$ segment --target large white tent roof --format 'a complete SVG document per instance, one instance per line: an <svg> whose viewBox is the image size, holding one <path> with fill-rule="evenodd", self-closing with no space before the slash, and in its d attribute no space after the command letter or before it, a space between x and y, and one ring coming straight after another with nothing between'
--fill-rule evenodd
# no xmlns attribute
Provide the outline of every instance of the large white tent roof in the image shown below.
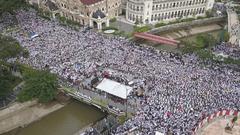
<svg viewBox="0 0 240 135"><path fill-rule="evenodd" d="M164 135L164 134L158 131L157 132L156 130L155 135Z"/></svg>
<svg viewBox="0 0 240 135"><path fill-rule="evenodd" d="M102 81L96 88L100 90L105 91L105 92L115 96L119 97L123 99L126 99L129 94L132 90L133 88L119 83L108 79L104 78Z"/></svg>

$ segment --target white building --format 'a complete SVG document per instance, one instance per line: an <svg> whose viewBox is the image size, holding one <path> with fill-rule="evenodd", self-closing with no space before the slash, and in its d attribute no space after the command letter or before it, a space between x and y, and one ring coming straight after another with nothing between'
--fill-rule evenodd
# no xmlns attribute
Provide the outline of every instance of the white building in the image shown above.
<svg viewBox="0 0 240 135"><path fill-rule="evenodd" d="M174 20L179 18L194 17L201 16L205 16L206 11L213 8L214 0L127 0L126 14L126 18L129 22L136 23L136 22L146 24L151 23L155 23L161 21L169 21Z"/></svg>

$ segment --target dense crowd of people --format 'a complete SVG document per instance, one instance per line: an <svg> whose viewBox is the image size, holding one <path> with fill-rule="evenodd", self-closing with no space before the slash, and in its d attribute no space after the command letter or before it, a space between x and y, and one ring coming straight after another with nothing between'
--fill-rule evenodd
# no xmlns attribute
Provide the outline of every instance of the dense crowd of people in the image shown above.
<svg viewBox="0 0 240 135"><path fill-rule="evenodd" d="M48 68L53 73L55 73L75 84L93 75L100 76L104 69L110 69L118 72L114 74L128 81L135 79L144 80L143 86L145 90L143 98L131 97L140 100L140 104L136 111L135 116L127 121L116 129L112 134L122 134L127 131L134 128L138 130L140 135L154 134L155 130L164 133L170 131L177 135L180 134L190 135L199 122L212 113L222 109L227 109L240 110L240 73L233 70L216 66L205 67L199 63L199 59L194 54L181 56L176 54L158 50L153 48L131 42L124 38L118 37L109 37L90 30L87 31L82 28L78 31L73 30L65 26L61 26L58 22L45 20L37 16L35 11L17 11L17 19L19 23L20 31L14 31L8 34L18 40L22 46L27 48L30 54L30 58L21 58L20 61L38 69ZM39 37L30 40L28 33L38 33Z"/></svg>
<svg viewBox="0 0 240 135"><path fill-rule="evenodd" d="M232 45L229 43L221 42L223 43L221 43L213 48L213 52L217 53L218 54L223 54L225 56L230 57L236 59L240 59L240 47L233 45Z"/></svg>

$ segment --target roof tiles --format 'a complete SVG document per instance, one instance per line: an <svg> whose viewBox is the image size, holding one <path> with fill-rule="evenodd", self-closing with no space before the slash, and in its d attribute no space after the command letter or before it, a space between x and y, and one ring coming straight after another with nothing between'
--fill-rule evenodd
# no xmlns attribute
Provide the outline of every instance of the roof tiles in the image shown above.
<svg viewBox="0 0 240 135"><path fill-rule="evenodd" d="M103 0L79 0L85 5L91 5L101 1Z"/></svg>

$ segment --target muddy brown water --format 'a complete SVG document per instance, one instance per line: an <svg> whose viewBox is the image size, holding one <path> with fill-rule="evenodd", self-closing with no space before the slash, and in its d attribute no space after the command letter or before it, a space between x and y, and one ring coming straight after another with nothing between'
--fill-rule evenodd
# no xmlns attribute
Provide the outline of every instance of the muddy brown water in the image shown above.
<svg viewBox="0 0 240 135"><path fill-rule="evenodd" d="M72 135L80 130L93 123L105 117L107 113L105 113L93 106L88 105L75 100L74 100L61 109L54 112L50 114L38 121L31 124L24 128L19 128L4 134L2 135Z"/></svg>

